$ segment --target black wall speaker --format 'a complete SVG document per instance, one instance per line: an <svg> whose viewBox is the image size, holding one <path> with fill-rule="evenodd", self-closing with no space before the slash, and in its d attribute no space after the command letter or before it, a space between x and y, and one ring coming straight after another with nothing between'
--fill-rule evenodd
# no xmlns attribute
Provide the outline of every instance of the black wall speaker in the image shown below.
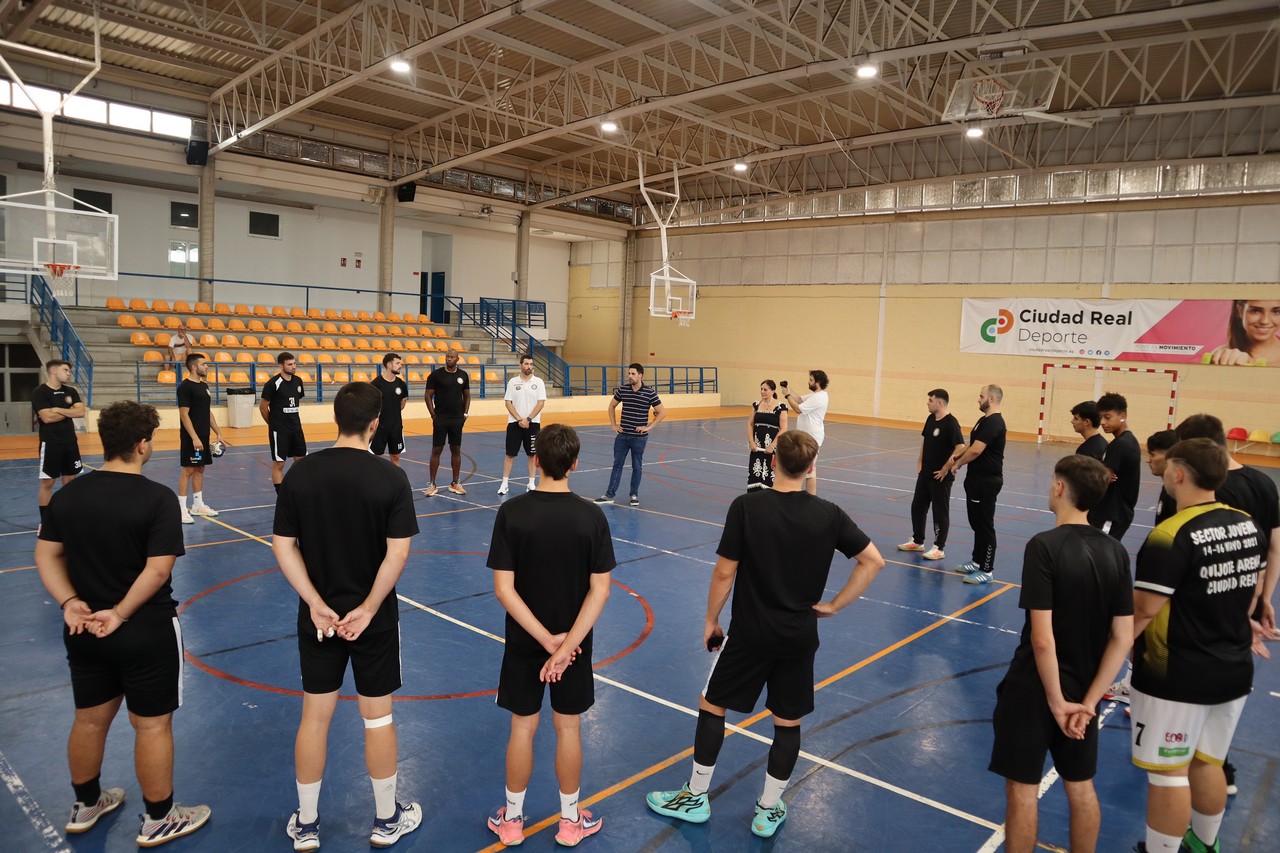
<svg viewBox="0 0 1280 853"><path fill-rule="evenodd" d="M399 202L410 202L414 201L416 194L416 189L417 185L413 181L396 186L396 197Z"/></svg>
<svg viewBox="0 0 1280 853"><path fill-rule="evenodd" d="M190 139L185 147L186 163L190 165L203 166L207 164L209 147L208 141Z"/></svg>

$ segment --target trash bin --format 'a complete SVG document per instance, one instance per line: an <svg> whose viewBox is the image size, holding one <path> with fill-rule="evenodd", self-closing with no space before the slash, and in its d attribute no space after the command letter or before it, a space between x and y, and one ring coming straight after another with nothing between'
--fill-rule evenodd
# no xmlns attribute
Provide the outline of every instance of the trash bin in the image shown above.
<svg viewBox="0 0 1280 853"><path fill-rule="evenodd" d="M253 415L255 407L256 393L253 388L229 388L224 391L227 396L228 410L228 426L232 428L247 428L253 426Z"/></svg>

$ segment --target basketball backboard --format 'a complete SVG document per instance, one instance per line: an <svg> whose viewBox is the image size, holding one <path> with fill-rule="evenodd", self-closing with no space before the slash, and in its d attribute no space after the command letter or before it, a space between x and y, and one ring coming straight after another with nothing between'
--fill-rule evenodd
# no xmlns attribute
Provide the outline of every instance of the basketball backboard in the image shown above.
<svg viewBox="0 0 1280 853"><path fill-rule="evenodd" d="M56 191L38 190L0 198L0 219L3 223L5 238L0 256L0 272L45 274L50 263L75 267L74 275L82 279L118 279L118 216L80 204L84 209L75 209L76 199Z"/></svg>
<svg viewBox="0 0 1280 853"><path fill-rule="evenodd" d="M1057 67L1038 67L1016 70L997 68L974 69L965 72L953 89L943 114L944 120L955 122L981 121L1011 115L1042 114L1049 110L1060 72Z"/></svg>

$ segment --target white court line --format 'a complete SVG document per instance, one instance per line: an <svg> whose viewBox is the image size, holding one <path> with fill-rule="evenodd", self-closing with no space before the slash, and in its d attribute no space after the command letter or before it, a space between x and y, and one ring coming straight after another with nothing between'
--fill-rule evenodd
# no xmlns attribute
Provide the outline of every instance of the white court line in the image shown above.
<svg viewBox="0 0 1280 853"><path fill-rule="evenodd" d="M627 540L617 536L610 537L615 541L634 546L650 550L667 555L684 559L701 564L715 566L715 561L703 559L686 554L661 548L645 543Z"/></svg>
<svg viewBox="0 0 1280 853"><path fill-rule="evenodd" d="M999 825L995 830L990 838L978 849L977 853L994 853L1005 841L1005 830L1004 825ZM1055 766L1051 768L1042 779L1038 788L1037 800L1043 797L1048 790L1053 786L1059 777ZM1118 706L1118 702L1112 701L1107 706L1096 723L1091 723L1101 727L1116 709Z"/></svg>
<svg viewBox="0 0 1280 853"><path fill-rule="evenodd" d="M1271 696L1276 698L1280 698L1280 692L1275 691L1271 691L1270 694Z"/></svg>
<svg viewBox="0 0 1280 853"><path fill-rule="evenodd" d="M907 605L875 599L864 595L857 600L865 601L909 611L947 620L952 622L985 628L997 632L1020 636L1021 631L999 627L979 622Z"/></svg>
<svg viewBox="0 0 1280 853"><path fill-rule="evenodd" d="M47 849L56 853L72 853L72 849L67 843L44 813L3 753L0 751L0 777L44 842Z"/></svg>

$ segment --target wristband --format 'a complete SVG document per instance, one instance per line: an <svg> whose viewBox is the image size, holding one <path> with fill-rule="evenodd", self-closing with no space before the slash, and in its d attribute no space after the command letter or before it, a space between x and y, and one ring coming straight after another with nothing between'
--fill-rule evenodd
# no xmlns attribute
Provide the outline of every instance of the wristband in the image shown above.
<svg viewBox="0 0 1280 853"><path fill-rule="evenodd" d="M70 603L71 601L76 600L80 596L72 594L73 595L64 600L60 605L60 609L65 609L66 604Z"/></svg>

